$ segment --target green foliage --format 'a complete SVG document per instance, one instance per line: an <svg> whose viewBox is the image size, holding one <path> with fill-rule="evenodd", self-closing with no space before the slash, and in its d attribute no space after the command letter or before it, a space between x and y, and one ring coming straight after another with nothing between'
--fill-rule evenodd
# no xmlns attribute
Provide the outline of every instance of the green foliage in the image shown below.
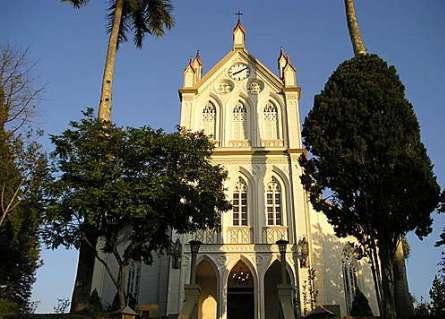
<svg viewBox="0 0 445 319"><path fill-rule="evenodd" d="M384 317L395 318L395 306L392 264L398 241L408 232L414 230L420 239L431 232L431 214L438 205L440 190L425 148L420 138L420 129L412 106L405 96L405 89L394 68L375 55L360 55L341 64L331 76L320 94L314 97L314 105L304 122L302 134L305 148L311 153L312 157L301 156L300 163L303 168L302 182L315 209L324 213L334 228L337 235L342 237L353 235L365 248L373 248L377 244L382 273L382 308Z"/></svg>
<svg viewBox="0 0 445 319"><path fill-rule="evenodd" d="M21 308L19 305L4 298L0 298L0 315L10 314L14 314L20 312Z"/></svg>
<svg viewBox="0 0 445 319"><path fill-rule="evenodd" d="M414 317L417 318L431 318L430 315L430 305L426 302L424 301L422 297L421 296L420 302L415 302L414 309Z"/></svg>
<svg viewBox="0 0 445 319"><path fill-rule="evenodd" d="M38 143L32 142L26 144L23 136L14 136L0 129L0 186L3 193L1 211L4 218L3 222L0 226L0 257L2 261L0 265L0 285L5 286L0 289L0 297L18 305L22 312L29 311L31 305L29 301L33 284L35 280L35 272L40 263L39 259L40 249L37 232L40 222L40 215L43 205L43 185L47 177L47 165L46 158ZM6 203L10 203L13 209L7 212ZM16 191L18 196L13 197Z"/></svg>
<svg viewBox="0 0 445 319"><path fill-rule="evenodd" d="M174 20L172 16L172 12L173 8L169 0L125 0L123 3L122 18L119 31L119 43L127 41L127 34L131 31L134 36L134 42L137 47L141 47L144 38L146 34L153 35L159 37L164 35L166 29L171 29L174 24ZM108 21L107 26L108 32L111 32L116 8L116 0L112 0L108 9ZM62 2L68 2L76 8L80 8L88 4L89 0L62 0Z"/></svg>
<svg viewBox="0 0 445 319"><path fill-rule="evenodd" d="M437 318L445 318L445 276L443 275L439 277L436 275L433 281L432 286L429 292L431 302L430 305L430 309L431 315Z"/></svg>
<svg viewBox="0 0 445 319"><path fill-rule="evenodd" d="M314 268L310 267L308 269L308 279L304 281L302 285L303 305L303 311L305 315L309 313L310 311L314 310L317 304L317 302L319 291L316 287L315 285L316 275L316 271Z"/></svg>
<svg viewBox="0 0 445 319"><path fill-rule="evenodd" d="M352 304L350 314L352 316L373 316L372 311L369 305L369 302L365 295L357 288L355 294Z"/></svg>
<svg viewBox="0 0 445 319"><path fill-rule="evenodd" d="M70 302L71 303L69 298L58 298L57 300L57 304L53 308L54 313L59 314L63 314L68 312L70 306Z"/></svg>
<svg viewBox="0 0 445 319"><path fill-rule="evenodd" d="M431 230L431 213L438 204L440 190L432 170L432 166L420 137L419 126L412 106L405 97L404 88L393 66L389 66L376 55L362 55L342 63L328 80L323 91L315 97L314 106L305 120L303 131L304 144L314 157L308 159L302 156L301 163L304 168L302 182L310 192L311 201L316 209L324 212L340 236L353 235L363 242L366 235L373 235L374 238L395 243L406 232L414 230L419 237L427 235ZM325 200L324 195L329 195L329 201Z"/></svg>
<svg viewBox="0 0 445 319"><path fill-rule="evenodd" d="M441 194L440 204L438 210L443 213L445 212L445 189ZM444 228L441 235L440 236L440 240L436 242L435 246L438 246L445 245L445 228ZM445 257L443 257L443 261L445 264ZM443 252L442 252L443 254L445 253ZM445 268L445 265L444 266Z"/></svg>
<svg viewBox="0 0 445 319"><path fill-rule="evenodd" d="M220 212L229 209L230 205L225 199L223 184L226 174L220 166L213 166L209 161L213 146L203 133L193 133L181 130L171 134L145 127L139 128L120 128L110 124L105 124L93 118L91 109L80 122L72 122L71 127L58 136L51 136L55 147L52 157L55 173L55 181L49 186L48 202L46 214L47 224L43 233L46 243L54 248L60 245L78 248L87 230L103 238L103 251L112 255L122 271L127 266L130 259L143 261L150 265L153 252L163 253L169 250L172 243L170 236L172 228L181 233L189 232L208 227L213 228L220 224ZM122 278L117 277L114 281L116 288L125 290ZM125 242L123 254L118 253L117 246Z"/></svg>

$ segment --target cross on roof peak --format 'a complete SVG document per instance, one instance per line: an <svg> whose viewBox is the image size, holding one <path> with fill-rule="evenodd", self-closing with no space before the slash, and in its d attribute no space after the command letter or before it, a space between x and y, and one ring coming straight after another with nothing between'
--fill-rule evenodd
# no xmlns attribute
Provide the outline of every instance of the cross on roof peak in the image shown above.
<svg viewBox="0 0 445 319"><path fill-rule="evenodd" d="M235 14L238 18L237 17L238 21L239 23L241 18L241 17L243 14L239 9Z"/></svg>

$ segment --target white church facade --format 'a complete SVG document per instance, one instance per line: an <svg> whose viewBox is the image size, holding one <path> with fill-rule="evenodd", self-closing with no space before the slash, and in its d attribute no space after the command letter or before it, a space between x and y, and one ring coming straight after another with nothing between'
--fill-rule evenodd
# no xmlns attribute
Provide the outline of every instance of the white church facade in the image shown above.
<svg viewBox="0 0 445 319"><path fill-rule="evenodd" d="M355 289L359 289L367 296L374 314L378 314L374 286L367 258L356 260L352 255L348 239L338 239L323 214L314 211L300 182L301 169L297 160L304 151L302 147L299 108L301 90L298 85L296 68L282 49L278 58L278 69L276 74L249 53L246 48L246 28L238 21L233 30L233 45L231 50L205 74L199 52L185 67L183 87L179 91L181 106L180 125L194 131L202 130L216 143L212 161L225 167L229 175L225 183L226 193L232 204L232 210L222 214L220 230L208 230L189 235L177 236L183 245L179 267L174 267L171 256L160 256L150 266L138 263L132 264L127 278L129 291L139 304L151 307L151 314L176 318L180 312L185 298L184 286L190 281L190 253L189 240L196 239L202 242L196 261L196 282L201 288L196 314L196 318L225 318L262 319L277 318L280 309L277 285L281 283L280 254L276 241L283 239L288 241L286 253L287 280L292 285L293 307L302 314L311 309L311 300L315 297L317 305L326 305L343 316L349 313ZM116 291L99 262L95 264L92 289L96 289L105 304L111 303ZM314 288L316 296L310 297L309 270L315 271Z"/></svg>

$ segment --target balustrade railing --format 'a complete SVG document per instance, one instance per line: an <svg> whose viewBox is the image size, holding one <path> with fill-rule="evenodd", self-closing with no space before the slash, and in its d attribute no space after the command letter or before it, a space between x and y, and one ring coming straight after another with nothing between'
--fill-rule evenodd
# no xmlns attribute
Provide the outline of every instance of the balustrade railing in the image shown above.
<svg viewBox="0 0 445 319"><path fill-rule="evenodd" d="M250 244L253 242L252 239L252 228L248 226L235 226L231 227L226 228L226 235L224 241L225 243L236 244Z"/></svg>
<svg viewBox="0 0 445 319"><path fill-rule="evenodd" d="M182 242L187 243L192 240L198 240L202 242L204 244L218 244L221 242L220 237L220 232L214 229L206 229L204 230L199 230L193 233L188 233L183 235L183 239Z"/></svg>
<svg viewBox="0 0 445 319"><path fill-rule="evenodd" d="M288 228L285 226L265 226L267 227L263 227L263 243L268 244L275 244L276 242L277 241L281 239L288 240Z"/></svg>

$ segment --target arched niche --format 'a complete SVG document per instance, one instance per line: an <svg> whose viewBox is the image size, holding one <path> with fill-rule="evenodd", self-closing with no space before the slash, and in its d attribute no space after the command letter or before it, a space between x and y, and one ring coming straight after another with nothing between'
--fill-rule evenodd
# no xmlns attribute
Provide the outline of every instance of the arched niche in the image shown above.
<svg viewBox="0 0 445 319"><path fill-rule="evenodd" d="M196 283L200 286L201 290L200 296L198 302L197 315L197 319L217 319L218 301L218 289L219 285L218 283L217 268L209 258L203 258L199 263L196 268Z"/></svg>
<svg viewBox="0 0 445 319"><path fill-rule="evenodd" d="M280 312L280 304L277 286L282 283L281 278L281 263L279 260L275 260L269 267L264 276L264 281L263 279L264 287L264 299L267 304L265 308L265 319L272 319L279 318ZM291 278L288 267L286 267L287 283L291 283Z"/></svg>

